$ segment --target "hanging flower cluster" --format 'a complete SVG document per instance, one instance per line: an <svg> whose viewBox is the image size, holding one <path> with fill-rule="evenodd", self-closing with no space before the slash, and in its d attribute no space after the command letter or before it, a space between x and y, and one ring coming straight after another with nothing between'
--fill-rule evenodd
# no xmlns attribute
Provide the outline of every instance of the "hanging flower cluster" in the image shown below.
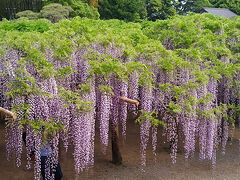
<svg viewBox="0 0 240 180"><path fill-rule="evenodd" d="M171 162L176 163L179 142L183 142L186 160L194 156L195 151L199 150L199 160L212 160L212 166L216 165L216 153L219 148L225 154L228 137L232 133L228 126L240 121L239 108L240 104L239 39L239 28L231 20L224 22L228 28L223 30L208 24L208 20L212 22L215 17L204 16L203 21L199 22L199 15L185 17L186 22L176 17L177 24L173 19L145 24L129 24L113 21L109 23L102 21L97 22L77 18L71 21L64 21L54 25L50 31L42 34L38 33L20 34L9 36L6 32L0 36L0 106L11 110L17 114L17 120L9 119L6 128L6 138L7 158L16 157L16 165L21 166L22 143L22 134L26 131L27 168L31 166L31 153L35 154L34 172L36 180L40 178L41 160L41 148L45 141L51 148L51 153L49 153L45 169L47 179L55 178L53 170L58 162L60 139L67 152L69 144L73 144L75 168L77 174L94 165L94 150L95 126L98 125L103 154L109 145L109 130L121 125L123 139L127 138L127 120L129 113L140 125L140 156L142 166L146 165L146 152L148 143L151 138L153 154L157 155L157 134L162 133L165 137L170 149ZM123 101L124 98L140 101L140 105ZM190 23L195 33L185 29ZM216 24L223 23L223 19L216 19ZM160 132L159 125L163 126Z"/></svg>

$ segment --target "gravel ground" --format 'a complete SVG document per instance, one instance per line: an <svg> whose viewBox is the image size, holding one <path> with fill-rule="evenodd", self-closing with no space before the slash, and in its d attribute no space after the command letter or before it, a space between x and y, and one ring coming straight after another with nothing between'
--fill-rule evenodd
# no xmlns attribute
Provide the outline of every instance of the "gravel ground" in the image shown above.
<svg viewBox="0 0 240 180"><path fill-rule="evenodd" d="M127 140L124 142L121 141L121 150L123 158L123 165L116 166L111 163L111 151L109 146L107 151L107 155L102 155L100 148L99 137L97 131L95 146L95 166L91 168L86 172L81 173L80 175L76 175L74 171L74 164L72 154L72 150L71 146L69 150L66 154L61 147L60 162L64 176L63 180L83 180L87 179L94 180L167 180L240 180L240 156L238 140L240 136L240 129L235 129L234 135L234 139L228 143L225 156L220 151L217 155L217 164L214 170L211 166L211 162L207 161L199 161L197 151L195 156L191 160L185 161L183 151L179 148L177 163L173 165L170 158L168 144L164 144L164 139L159 135L158 139L157 156L155 157L152 153L150 143L147 152L147 166L143 169L140 164L139 145L139 127L132 121L128 122ZM1 124L0 129L0 133L1 137L0 142L0 180L24 180L33 179L33 169L27 170L25 167L26 163L25 159L26 155L25 147L23 153L23 165L19 168L16 167L14 160L10 161L6 161L4 124Z"/></svg>

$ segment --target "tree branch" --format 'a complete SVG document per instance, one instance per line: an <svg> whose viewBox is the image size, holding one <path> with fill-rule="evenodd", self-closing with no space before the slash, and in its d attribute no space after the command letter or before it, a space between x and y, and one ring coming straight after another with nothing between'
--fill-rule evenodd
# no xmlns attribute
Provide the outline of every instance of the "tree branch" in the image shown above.
<svg viewBox="0 0 240 180"><path fill-rule="evenodd" d="M17 116L13 113L12 112L1 107L0 108L0 113L4 114L6 116L13 118L15 121L17 118Z"/></svg>
<svg viewBox="0 0 240 180"><path fill-rule="evenodd" d="M120 95L119 99L123 101L131 104L135 104L137 107L139 104L140 103L136 100L130 99L125 97L121 97Z"/></svg>

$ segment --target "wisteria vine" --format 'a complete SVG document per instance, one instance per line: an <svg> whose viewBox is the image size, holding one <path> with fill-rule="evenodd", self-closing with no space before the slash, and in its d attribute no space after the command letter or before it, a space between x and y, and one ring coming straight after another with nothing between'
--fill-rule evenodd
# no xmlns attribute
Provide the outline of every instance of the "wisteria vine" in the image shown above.
<svg viewBox="0 0 240 180"><path fill-rule="evenodd" d="M184 20L174 17L179 24L172 20L134 24L129 24L118 21L110 23L103 21L93 21L76 18L71 21L62 21L52 27L48 32L40 33L4 32L0 37L0 106L10 110L17 114L17 120L8 119L6 129L6 142L7 158L16 157L16 164L20 167L23 147L22 133L26 131L27 168L31 167L31 153L35 152L34 174L36 179L40 179L41 165L41 149L44 142L51 148L47 161L45 169L47 179L53 179L55 174L51 170L57 166L59 157L59 144L61 139L66 150L72 144L76 172L80 173L84 170L94 165L94 145L96 124L99 129L103 154L109 145L110 122L115 126L122 126L122 138L127 139L127 122L129 113L140 125L140 159L143 166L147 164L146 154L148 142L152 138L152 149L155 156L157 155L157 136L160 132L165 136L169 146L172 162L176 164L179 142L183 142L186 159L190 159L199 148L199 160L210 160L215 167L218 148L225 154L229 133L229 125L233 127L240 122L240 90L239 33L239 21L226 20L226 34L221 34L208 24L206 19L211 20L215 18L216 24L223 23L223 19L204 15L191 15ZM187 22L191 23L193 27L200 34L191 33L185 29ZM132 99L140 102L140 106L121 100L121 97ZM199 22L200 16L204 19ZM159 125L163 127L158 129Z"/></svg>

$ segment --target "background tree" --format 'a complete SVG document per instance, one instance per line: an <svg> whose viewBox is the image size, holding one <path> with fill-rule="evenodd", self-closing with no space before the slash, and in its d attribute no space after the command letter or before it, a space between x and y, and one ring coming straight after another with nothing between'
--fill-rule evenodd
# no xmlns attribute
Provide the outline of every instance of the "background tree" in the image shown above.
<svg viewBox="0 0 240 180"><path fill-rule="evenodd" d="M41 17L48 19L54 23L55 23L62 19L68 18L71 12L73 12L73 9L69 6L63 6L60 4L54 3L52 3L48 5L43 7L43 8L40 12Z"/></svg>
<svg viewBox="0 0 240 180"><path fill-rule="evenodd" d="M210 2L215 6L213 7L222 8L227 8L231 10L239 15L240 15L240 1L238 0L210 0Z"/></svg>
<svg viewBox="0 0 240 180"><path fill-rule="evenodd" d="M186 14L188 12L196 12L196 13L200 12L203 7L212 7L212 4L208 1L210 0L178 0L174 2L175 6L175 7L178 14Z"/></svg>
<svg viewBox="0 0 240 180"><path fill-rule="evenodd" d="M188 12L194 12L198 13L203 7L227 8L240 15L240 0L137 0L133 1L125 0L0 0L0 20L3 18L11 19L15 19L17 17L28 17L29 19L33 19L37 17L33 12L39 13L42 7L51 3L58 3L64 6L70 6L73 10L69 16L72 17L78 16L83 17L94 19L99 19L100 15L102 19L119 19L127 21L138 21L146 18L150 20L154 21L158 19L166 19L173 16L177 13L183 15L184 15ZM21 13L16 16L17 12L21 12ZM26 10L32 10L30 11L24 11Z"/></svg>
<svg viewBox="0 0 240 180"><path fill-rule="evenodd" d="M86 1L91 7L98 8L99 6L99 0L86 0Z"/></svg>
<svg viewBox="0 0 240 180"><path fill-rule="evenodd" d="M73 10L73 16L87 17L88 18L95 19L99 19L100 16L98 12L97 8L92 7L88 5L89 4L83 2L80 0L75 0L77 1L72 1L72 4L68 4L73 8L74 12Z"/></svg>
<svg viewBox="0 0 240 180"><path fill-rule="evenodd" d="M14 19L17 12L23 11L26 10L32 10L38 12L41 10L44 4L44 1L42 0L1 0L0 3L0 21L2 18L13 19Z"/></svg>
<svg viewBox="0 0 240 180"><path fill-rule="evenodd" d="M97 2L96 0L92 0L88 2L94 7L89 6L87 2L80 0L45 0L47 1L39 0L1 0L0 3L0 20L3 18L12 19L16 18L16 13L27 10L30 10L34 12L40 12L44 5L47 5L51 3L59 3L65 6L71 6L71 8L75 11L69 15L73 16L87 17L89 18L98 19L100 15L95 7ZM30 12L29 11L22 14L25 16L27 12L28 13Z"/></svg>
<svg viewBox="0 0 240 180"><path fill-rule="evenodd" d="M99 9L100 17L104 19L119 19L127 21L138 21L139 19L143 19L145 18L147 14L145 6L145 2L141 0L130 1L128 0L103 0L102 2L101 0L99 5L100 5Z"/></svg>
<svg viewBox="0 0 240 180"><path fill-rule="evenodd" d="M24 17L29 19L30 20L38 19L40 17L40 13L37 13L30 10L25 10L27 11L22 11L17 13L16 16L18 18Z"/></svg>
<svg viewBox="0 0 240 180"><path fill-rule="evenodd" d="M78 16L83 17L85 17L93 19L99 19L100 16L98 12L97 8L94 7L97 6L98 0L64 0L49 0L45 3L59 3L65 6L71 6L71 7L74 11L69 15L72 17ZM92 6L88 5L91 4L92 4Z"/></svg>
<svg viewBox="0 0 240 180"><path fill-rule="evenodd" d="M210 7L212 6L210 2L208 1L210 0L188 0L185 6L185 10L191 12L198 12L196 13L200 12L203 7Z"/></svg>
<svg viewBox="0 0 240 180"><path fill-rule="evenodd" d="M162 0L162 8L159 14L159 19L166 19L170 17L170 16L174 16L176 13L176 12L173 8L172 1L170 0Z"/></svg>
<svg viewBox="0 0 240 180"><path fill-rule="evenodd" d="M176 12L173 8L173 6L170 0L147 0L146 2L147 16L149 20L155 21L157 19L166 19L171 16L172 16L177 13Z"/></svg>

